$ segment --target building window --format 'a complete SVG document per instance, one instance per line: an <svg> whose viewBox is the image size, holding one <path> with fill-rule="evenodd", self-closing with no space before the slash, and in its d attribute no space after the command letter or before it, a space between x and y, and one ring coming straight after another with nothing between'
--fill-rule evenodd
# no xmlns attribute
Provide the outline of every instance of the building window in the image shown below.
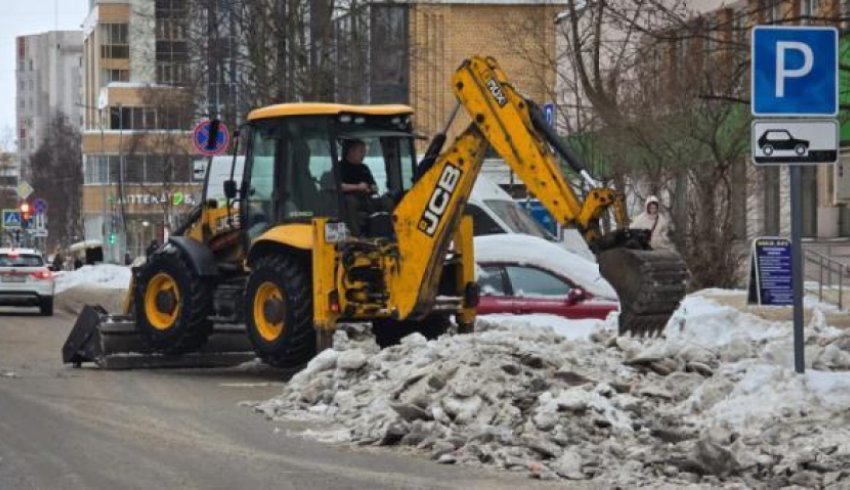
<svg viewBox="0 0 850 490"><path fill-rule="evenodd" d="M163 62L159 61L157 64L157 83L163 84L176 85L185 84L187 80L186 72L187 73L185 62Z"/></svg>
<svg viewBox="0 0 850 490"><path fill-rule="evenodd" d="M188 51L186 39L186 2L182 0L157 0L156 7L156 31L155 54L157 83L172 85L184 85L187 81L187 74Z"/></svg>
<svg viewBox="0 0 850 490"><path fill-rule="evenodd" d="M109 128L113 130L174 130L185 129L176 111L165 110L160 113L156 109L143 107L131 107L123 106L121 107L110 107L109 112L110 117L109 124Z"/></svg>
<svg viewBox="0 0 850 490"><path fill-rule="evenodd" d="M820 0L800 0L800 24L812 24L816 22L812 19L819 15L820 4Z"/></svg>
<svg viewBox="0 0 850 490"><path fill-rule="evenodd" d="M157 18L167 17L174 18L183 18L187 12L187 0L155 0L155 14Z"/></svg>
<svg viewBox="0 0 850 490"><path fill-rule="evenodd" d="M840 4L840 14L842 21L842 26L845 31L850 27L850 0L842 0Z"/></svg>
<svg viewBox="0 0 850 490"><path fill-rule="evenodd" d="M129 70L115 69L107 69L103 71L103 77L104 83L119 82L129 82Z"/></svg>
<svg viewBox="0 0 850 490"><path fill-rule="evenodd" d="M112 59L129 59L128 30L128 24L124 23L119 24L115 24L101 24L100 28L102 37L101 50L101 57Z"/></svg>
<svg viewBox="0 0 850 490"><path fill-rule="evenodd" d="M185 20L182 18L156 18L156 39L161 40L185 40L186 38Z"/></svg>

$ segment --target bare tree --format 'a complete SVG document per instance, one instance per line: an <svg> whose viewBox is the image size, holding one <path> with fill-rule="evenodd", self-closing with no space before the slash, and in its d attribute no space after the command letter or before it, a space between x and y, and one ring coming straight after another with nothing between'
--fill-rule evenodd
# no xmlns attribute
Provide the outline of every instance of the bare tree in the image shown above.
<svg viewBox="0 0 850 490"><path fill-rule="evenodd" d="M41 144L31 158L31 163L34 193L31 199L42 198L48 203L47 219L48 241L48 250L57 245L67 244L82 235L81 210L83 176L82 171L81 137L79 131L69 122L64 114L58 113L53 119Z"/></svg>
<svg viewBox="0 0 850 490"><path fill-rule="evenodd" d="M586 157L597 164L597 174L628 193L634 212L649 194L659 195L668 203L676 231L675 238L693 274L692 287L734 285L742 256L738 243L745 237L745 218L746 182L746 157L749 119L746 109L745 71L748 63L745 38L750 12L740 13L724 10L700 16L688 8L688 2L677 0L601 0L582 2L570 0L558 20L559 51L548 58L557 71L562 107L561 128L572 132L571 141L580 141Z"/></svg>

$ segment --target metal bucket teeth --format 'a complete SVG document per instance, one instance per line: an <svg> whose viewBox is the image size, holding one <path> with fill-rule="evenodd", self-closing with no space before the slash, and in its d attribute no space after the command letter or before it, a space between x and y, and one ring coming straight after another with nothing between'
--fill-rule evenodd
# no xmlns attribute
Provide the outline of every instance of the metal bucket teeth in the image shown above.
<svg viewBox="0 0 850 490"><path fill-rule="evenodd" d="M620 334L629 333L636 336L651 336L660 334L686 294L688 272L682 257L676 252L664 250L644 250L621 248L613 248L599 253L598 258L601 275L610 283L617 293L621 304L619 323Z"/></svg>

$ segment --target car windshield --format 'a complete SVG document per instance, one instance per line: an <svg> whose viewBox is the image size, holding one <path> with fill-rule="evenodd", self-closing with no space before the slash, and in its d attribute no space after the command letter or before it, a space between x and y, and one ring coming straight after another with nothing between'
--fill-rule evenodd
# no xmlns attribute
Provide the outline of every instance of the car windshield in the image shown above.
<svg viewBox="0 0 850 490"><path fill-rule="evenodd" d="M44 264L42 259L39 255L25 254L17 255L19 254L0 253L0 267L39 267Z"/></svg>
<svg viewBox="0 0 850 490"><path fill-rule="evenodd" d="M516 233L532 235L552 241L552 236L544 229L529 215L514 202L509 200L485 200L486 205L509 227L512 232Z"/></svg>

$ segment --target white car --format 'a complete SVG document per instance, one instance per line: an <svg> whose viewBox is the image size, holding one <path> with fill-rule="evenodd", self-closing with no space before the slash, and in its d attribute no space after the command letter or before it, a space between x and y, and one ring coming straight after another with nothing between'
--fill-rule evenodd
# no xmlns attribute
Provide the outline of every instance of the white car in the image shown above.
<svg viewBox="0 0 850 490"><path fill-rule="evenodd" d="M53 316L53 300L55 289L54 275L47 266L41 253L34 249L18 248L0 248L0 306L39 307L42 315Z"/></svg>

